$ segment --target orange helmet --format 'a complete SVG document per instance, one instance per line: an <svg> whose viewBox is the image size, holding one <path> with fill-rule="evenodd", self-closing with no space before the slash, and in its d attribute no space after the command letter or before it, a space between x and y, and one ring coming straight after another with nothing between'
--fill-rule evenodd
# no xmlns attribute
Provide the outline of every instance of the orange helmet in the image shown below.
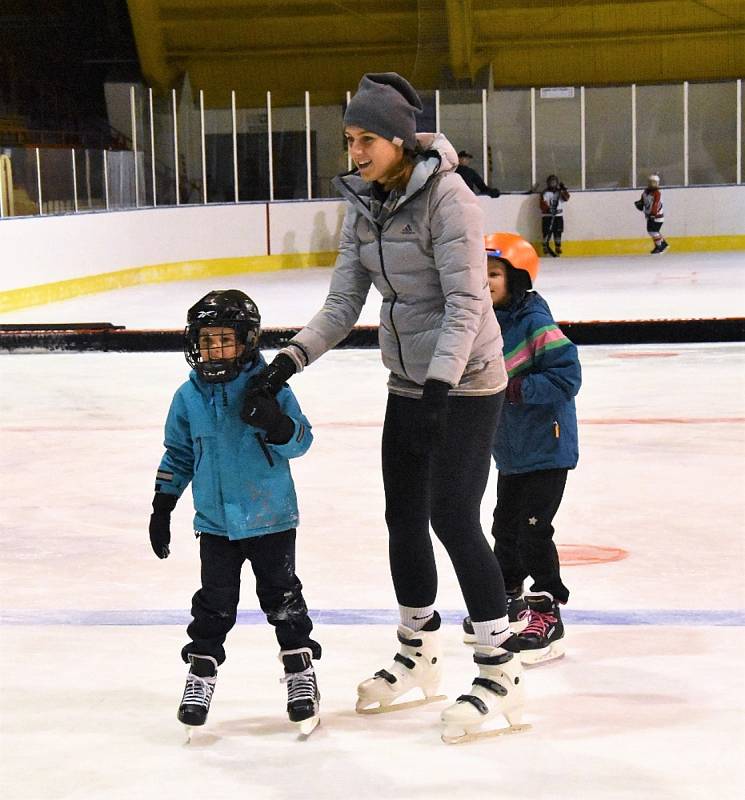
<svg viewBox="0 0 745 800"><path fill-rule="evenodd" d="M485 235L485 248L489 257L499 258L516 270L524 270L530 277L531 288L537 277L539 270L539 257L532 245L518 234L506 232L500 232Z"/></svg>

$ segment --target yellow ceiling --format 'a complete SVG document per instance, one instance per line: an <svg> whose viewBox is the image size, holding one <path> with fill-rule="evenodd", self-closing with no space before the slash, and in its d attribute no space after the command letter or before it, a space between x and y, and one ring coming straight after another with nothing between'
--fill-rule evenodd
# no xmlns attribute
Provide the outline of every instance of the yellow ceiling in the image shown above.
<svg viewBox="0 0 745 800"><path fill-rule="evenodd" d="M176 85L183 74L188 72L192 87L205 89L207 105L225 105L234 88L242 105L260 104L269 89L276 103L299 103L304 90L310 90L314 103L335 102L368 71L398 71L422 90L480 83L489 65L496 86L580 85L730 78L745 75L745 0L627 0L618 3L589 0L325 0L128 0L142 70L149 84L160 90Z"/></svg>

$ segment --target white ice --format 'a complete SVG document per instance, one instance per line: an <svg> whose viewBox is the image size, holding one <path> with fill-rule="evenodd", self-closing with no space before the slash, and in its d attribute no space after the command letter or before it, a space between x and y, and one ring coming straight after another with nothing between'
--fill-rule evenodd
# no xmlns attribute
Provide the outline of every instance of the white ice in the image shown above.
<svg viewBox="0 0 745 800"><path fill-rule="evenodd" d="M638 319L676 319L688 316L707 318L745 316L745 253L736 251L704 254L667 252L661 256L640 255L599 258L567 258L542 260L537 288L549 301L556 320L567 321ZM216 288L242 288L259 303L264 326L301 326L324 301L330 275L328 267L213 277L208 279L134 287L0 314L0 323L110 322L132 328L183 328L186 308L210 290ZM373 287L358 324L374 325L378 323L379 296Z"/></svg>
<svg viewBox="0 0 745 800"><path fill-rule="evenodd" d="M200 576L188 494L174 512L172 557L159 562L147 542L147 522L167 403L188 369L180 353L13 355L0 356L1 485L2 679L0 783L4 800L174 798L360 799L516 797L544 800L737 797L745 791L741 762L745 738L745 515L742 502L745 470L745 347L735 344L581 347L584 383L578 402L582 462L571 476L556 526L560 549L573 544L624 549L629 556L621 561L563 568L573 596L567 609L567 658L526 672L528 734L459 746L439 742L438 706L367 717L354 714L355 684L389 662L397 647L392 624L330 624L347 608L351 619L376 609L393 613L379 465L379 438L385 400L385 374L376 351L333 351L292 382L317 438L308 455L292 464L302 513L297 566L309 605L323 621L315 627L325 655L318 664L323 722L308 742L299 742L284 712L285 697L272 629L266 624L239 624L230 634L208 723L187 747L175 716L186 669L179 658L184 620ZM676 299L653 316L726 316L743 313L741 296L704 310L719 280L643 284L635 259L597 260L603 289L595 294L612 319L648 315L639 304L654 293L660 304L670 292ZM214 282L146 287L71 301L63 319L108 319L136 327L180 327L184 309ZM231 285L254 288L268 324L303 324L322 299L329 272L310 270L232 279ZM558 317L587 286L573 283L575 275L593 275L595 259L547 265L541 287ZM456 625L445 625L445 691L451 699L466 691L475 672ZM447 559L438 545L439 607L456 619L463 602ZM735 256L697 256L702 272L736 280ZM241 610L258 609L247 567ZM487 531L496 491L493 475L481 511ZM288 293L287 283L300 275L305 289ZM27 319L51 320L37 309Z"/></svg>

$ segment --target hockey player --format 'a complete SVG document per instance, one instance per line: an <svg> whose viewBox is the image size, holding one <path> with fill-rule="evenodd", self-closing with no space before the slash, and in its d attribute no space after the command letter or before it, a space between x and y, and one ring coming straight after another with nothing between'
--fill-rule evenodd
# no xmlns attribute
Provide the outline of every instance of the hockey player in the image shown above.
<svg viewBox="0 0 745 800"><path fill-rule="evenodd" d="M360 712L391 711L411 705L405 699L413 689L422 695L415 703L436 700L441 668L440 618L435 608L437 573L429 529L429 522L448 552L475 627L478 675L469 692L443 711L444 739L454 741L481 734L484 724L506 717L514 731L522 709L521 667L516 637L509 630L501 572L480 525L480 503L489 473L491 448L506 381L499 328L492 312L484 272L482 215L477 199L455 172L457 154L442 134L416 134L416 116L423 107L414 88L397 73L365 74L344 115L345 134L356 169L335 179L334 184L348 202L336 265L325 305L257 377L249 393L278 390L289 377L307 367L346 336L358 318L372 283L382 295L380 345L383 362L390 371L382 445L382 462L391 573L400 613L399 650L392 664L359 684L357 708Z"/></svg>
<svg viewBox="0 0 745 800"><path fill-rule="evenodd" d="M182 648L182 659L191 665L177 718L190 729L205 724L219 667L225 659L224 641L236 620L242 564L248 560L256 577L256 593L269 623L275 627L288 695L288 715L304 734L310 733L318 722L319 695L312 660L320 658L321 646L310 638L312 624L295 570L295 540L298 515L295 492L288 459L304 455L312 441L311 428L289 387L280 387L277 395L255 393L249 402L243 403L247 383L266 367L258 348L261 315L250 297L238 290L210 291L188 311L184 348L187 362L193 367L188 381L175 392L165 427L165 453L158 469L149 530L152 548L159 558L168 558L170 542L170 515L187 485L192 482L195 534L200 540L202 586L192 598L192 621L186 630L191 640Z"/></svg>
<svg viewBox="0 0 745 800"><path fill-rule="evenodd" d="M644 213L647 231L651 237L654 245L651 254L661 254L667 249L669 245L660 233L664 220L664 213L660 187L660 177L656 174L651 174L648 179L648 183L639 200L635 201L636 208Z"/></svg>
<svg viewBox="0 0 745 800"><path fill-rule="evenodd" d="M559 605L567 603L570 594L562 580L552 524L564 492L568 471L576 466L579 457L575 399L581 385L581 371L577 349L556 324L544 299L532 289L539 267L539 258L531 245L515 233L497 233L486 236L488 280L494 310L503 333L505 358L509 377L505 403L492 452L499 472L492 534L505 581L510 619L520 632L518 637L523 664L533 664L561 657L564 652L564 631ZM468 642L474 639L468 618L463 622ZM523 598L523 583L529 575L534 582Z"/></svg>
<svg viewBox="0 0 745 800"><path fill-rule="evenodd" d="M564 184L560 182L557 176L552 174L547 177L546 186L540 195L539 202L542 219L543 251L544 255L550 255L558 258L562 252L562 236L564 228L563 209L563 203L569 200L570 195ZM550 242L552 235L554 241L555 249L551 249Z"/></svg>

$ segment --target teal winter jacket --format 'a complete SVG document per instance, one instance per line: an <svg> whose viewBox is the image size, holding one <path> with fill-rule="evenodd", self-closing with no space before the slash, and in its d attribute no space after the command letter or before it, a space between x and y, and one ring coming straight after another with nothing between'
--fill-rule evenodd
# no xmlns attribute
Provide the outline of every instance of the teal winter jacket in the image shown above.
<svg viewBox="0 0 745 800"><path fill-rule="evenodd" d="M264 431L243 422L239 415L247 384L252 376L266 365L261 356L256 363L247 367L232 381L225 383L207 383L192 369L189 379L175 393L165 425L165 451L157 475L155 491L180 497L191 480L195 511L194 530L240 539L279 532L296 527L299 519L296 496L288 459L304 455L312 441L311 425L303 414L291 389L285 385L277 396L281 410L294 422L294 433L286 444L275 444L268 442Z"/></svg>
<svg viewBox="0 0 745 800"><path fill-rule="evenodd" d="M494 309L502 331L505 363L510 380L521 378L520 393L522 402L504 404L494 443L493 452L496 464L502 474L517 474L556 468L574 468L578 461L578 433L574 398L581 387L581 370L577 349L556 324L544 299L538 293L530 291L506 309Z"/></svg>

